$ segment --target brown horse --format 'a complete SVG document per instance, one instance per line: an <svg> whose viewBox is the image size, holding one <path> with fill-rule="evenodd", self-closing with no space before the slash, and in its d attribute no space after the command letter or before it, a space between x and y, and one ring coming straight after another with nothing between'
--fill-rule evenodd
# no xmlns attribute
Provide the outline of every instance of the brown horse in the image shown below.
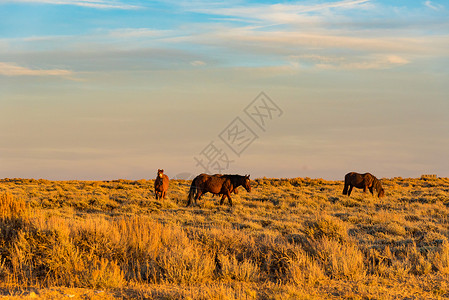
<svg viewBox="0 0 449 300"><path fill-rule="evenodd" d="M344 186L343 195L348 195L349 197L354 187L362 189L365 194L368 188L372 195L374 195L373 190L374 188L377 192L377 196L380 198L384 196L384 190L380 182L376 177L369 173L360 174L355 172L351 172L345 175L345 182ZM349 186L349 191L348 189Z"/></svg>
<svg viewBox="0 0 449 300"><path fill-rule="evenodd" d="M157 200L161 199L165 199L167 190L168 190L169 180L168 176L163 173L165 171L162 169L158 169L157 176L156 180L155 178L154 186L156 198Z"/></svg>
<svg viewBox="0 0 449 300"><path fill-rule="evenodd" d="M232 192L236 193L236 187L242 186L248 191L246 192L251 192L251 187L250 182L249 175L244 176L238 175L223 175L219 174L211 175L205 174L203 173L194 178L191 185L189 192L187 206L191 205L193 201L197 206L197 200L201 198L202 195L208 192L212 193L214 195L223 195L220 201L220 205L223 204L226 197L228 198L230 206L232 206L232 202L231 195Z"/></svg>
<svg viewBox="0 0 449 300"><path fill-rule="evenodd" d="M231 191L231 195L233 192L236 196L238 194L238 190L237 188L239 187L233 187L235 188ZM211 175L214 176L225 176L222 174L213 174L215 175ZM213 197L217 196L217 194L212 194L212 198Z"/></svg>

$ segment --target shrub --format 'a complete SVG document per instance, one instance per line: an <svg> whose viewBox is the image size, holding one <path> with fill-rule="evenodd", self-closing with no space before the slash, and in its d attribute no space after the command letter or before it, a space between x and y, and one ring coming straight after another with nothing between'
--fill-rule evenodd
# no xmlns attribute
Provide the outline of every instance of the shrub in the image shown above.
<svg viewBox="0 0 449 300"><path fill-rule="evenodd" d="M257 281L260 275L260 270L258 265L249 259L245 258L239 261L235 255L219 255L218 259L221 264L221 276L225 279L229 279L246 282L250 282Z"/></svg>
<svg viewBox="0 0 449 300"><path fill-rule="evenodd" d="M305 221L305 233L314 239L326 238L331 239L337 240L342 242L348 239L347 226L343 221L334 217L327 215L316 217L316 220L312 221Z"/></svg>
<svg viewBox="0 0 449 300"><path fill-rule="evenodd" d="M155 258L159 280L166 283L175 284L193 284L206 282L211 279L215 268L211 255L205 251L201 251L190 244L179 244L179 245L166 248Z"/></svg>
<svg viewBox="0 0 449 300"><path fill-rule="evenodd" d="M442 244L439 247L438 251L432 253L430 257L430 260L435 268L440 272L443 274L449 274L449 242L445 239Z"/></svg>
<svg viewBox="0 0 449 300"><path fill-rule="evenodd" d="M299 250L295 252L295 255L289 261L289 269L288 276L291 281L297 285L306 286L312 286L316 284L325 279L325 274L319 263L315 260L308 254L301 250Z"/></svg>
<svg viewBox="0 0 449 300"><path fill-rule="evenodd" d="M432 265L428 259L423 255L421 253L417 247L416 248L416 244L412 244L414 245L408 247L407 251L406 264L410 270L411 273L415 275L425 275L431 272L432 266Z"/></svg>
<svg viewBox="0 0 449 300"><path fill-rule="evenodd" d="M0 218L4 220L18 219L27 218L29 215L29 206L20 198L15 198L12 194L8 193L3 193L5 194L0 195Z"/></svg>
<svg viewBox="0 0 449 300"><path fill-rule="evenodd" d="M327 276L331 278L350 279L359 279L365 276L366 272L364 262L364 257L362 253L356 245L347 243L343 244L340 243L336 240L326 238L322 238L314 243L317 257L324 267Z"/></svg>

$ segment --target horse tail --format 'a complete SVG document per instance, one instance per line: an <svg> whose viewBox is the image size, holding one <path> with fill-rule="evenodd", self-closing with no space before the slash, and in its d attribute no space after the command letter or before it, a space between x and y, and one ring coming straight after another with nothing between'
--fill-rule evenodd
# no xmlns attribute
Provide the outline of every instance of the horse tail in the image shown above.
<svg viewBox="0 0 449 300"><path fill-rule="evenodd" d="M196 183L197 177L195 177L192 181L191 186L189 192L187 206L189 206L191 205L194 198L195 192L197 192L197 187Z"/></svg>

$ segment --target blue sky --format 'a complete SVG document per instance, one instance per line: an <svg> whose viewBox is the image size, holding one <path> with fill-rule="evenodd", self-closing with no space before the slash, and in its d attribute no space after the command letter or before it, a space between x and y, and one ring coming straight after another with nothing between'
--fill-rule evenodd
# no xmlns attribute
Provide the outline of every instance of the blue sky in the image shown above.
<svg viewBox="0 0 449 300"><path fill-rule="evenodd" d="M316 1L229 1L225 2L189 1L168 1L0 0L0 126L7 129L0 132L0 177L15 177L61 179L100 179L123 178L135 179L152 177L158 168L164 168L170 177L183 172L198 173L203 171L193 159L213 140L234 160L224 173L250 173L254 176L281 177L307 176L340 179L348 171L369 171L380 177L415 177L427 172L449 177L449 165L446 158L449 148L448 117L449 73L449 4L444 1L386 1L364 0ZM263 90L284 112L282 116L272 121L266 131L255 131L259 138L237 158L218 138L218 134L237 116L242 116L244 109Z"/></svg>

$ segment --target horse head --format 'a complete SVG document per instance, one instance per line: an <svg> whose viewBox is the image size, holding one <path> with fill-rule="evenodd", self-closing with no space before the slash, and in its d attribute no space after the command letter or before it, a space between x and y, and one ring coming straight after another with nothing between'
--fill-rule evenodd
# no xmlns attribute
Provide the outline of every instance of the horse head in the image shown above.
<svg viewBox="0 0 449 300"><path fill-rule="evenodd" d="M376 177L374 181L374 186L376 190L378 193L378 197L380 198L385 196L385 192L383 187L382 186L380 182Z"/></svg>
<svg viewBox="0 0 449 300"><path fill-rule="evenodd" d="M244 178L244 183L242 184L243 186L247 191L247 192L251 192L250 177L250 175L245 175Z"/></svg>
<svg viewBox="0 0 449 300"><path fill-rule="evenodd" d="M385 196L385 193L383 188L381 187L378 192L378 197L380 198Z"/></svg>
<svg viewBox="0 0 449 300"><path fill-rule="evenodd" d="M157 176L161 178L163 178L163 174L164 170L162 169L158 169Z"/></svg>

